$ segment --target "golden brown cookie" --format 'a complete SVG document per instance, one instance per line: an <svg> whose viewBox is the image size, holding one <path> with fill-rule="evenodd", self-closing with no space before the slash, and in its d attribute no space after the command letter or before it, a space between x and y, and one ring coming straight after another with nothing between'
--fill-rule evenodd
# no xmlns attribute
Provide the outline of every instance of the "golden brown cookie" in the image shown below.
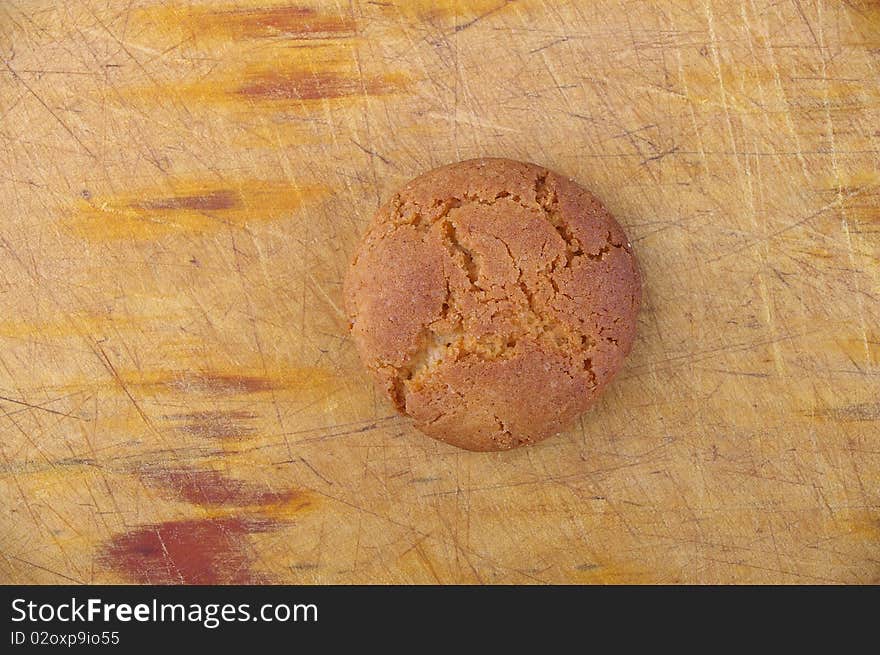
<svg viewBox="0 0 880 655"><path fill-rule="evenodd" d="M562 430L589 406L621 366L633 342L641 293L637 262L621 226L594 196L571 180L536 165L503 159L487 158L461 162L430 171L411 181L378 211L350 267L345 292L353 337L363 360L400 412L413 418L417 427L428 435L469 450L503 450L539 441Z"/></svg>

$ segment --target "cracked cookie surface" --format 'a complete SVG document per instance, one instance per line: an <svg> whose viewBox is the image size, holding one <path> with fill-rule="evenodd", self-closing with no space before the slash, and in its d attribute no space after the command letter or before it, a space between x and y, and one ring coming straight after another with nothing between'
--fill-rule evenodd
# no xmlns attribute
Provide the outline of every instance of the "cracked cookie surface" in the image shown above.
<svg viewBox="0 0 880 655"><path fill-rule="evenodd" d="M634 340L641 287L637 263L622 228L596 198L573 181L541 167L505 159L475 159L435 169L411 181L378 211L353 261L345 283L346 306L358 352L398 410L414 419L416 427L430 436L469 450L504 450L541 440L564 429L590 405L619 369Z"/></svg>

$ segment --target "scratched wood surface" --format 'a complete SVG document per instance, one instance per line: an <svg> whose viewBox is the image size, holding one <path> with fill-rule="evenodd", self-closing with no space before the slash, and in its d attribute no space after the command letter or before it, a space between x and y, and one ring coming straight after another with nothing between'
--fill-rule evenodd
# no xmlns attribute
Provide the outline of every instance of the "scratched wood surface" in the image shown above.
<svg viewBox="0 0 880 655"><path fill-rule="evenodd" d="M313 4L3 0L0 14L0 582L336 582L353 583L880 582L880 2L815 0L726 2L356 1ZM625 369L600 402L572 430L535 447L499 454L469 454L422 437L375 392L357 360L341 310L341 280L356 242L378 204L407 178L440 164L485 154L530 160L561 171L595 190L628 230L644 269L645 297L638 340Z"/></svg>

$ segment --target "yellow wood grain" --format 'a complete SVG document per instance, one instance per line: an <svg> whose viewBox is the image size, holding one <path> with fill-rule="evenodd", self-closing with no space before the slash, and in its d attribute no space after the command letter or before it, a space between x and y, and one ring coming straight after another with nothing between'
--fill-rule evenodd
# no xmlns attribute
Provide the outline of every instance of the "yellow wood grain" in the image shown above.
<svg viewBox="0 0 880 655"><path fill-rule="evenodd" d="M0 582L782 582L787 583L880 582L880 6L871 1L540 2L296 2L16 2L0 7ZM440 164L485 154L533 161L574 177L599 195L629 232L644 270L645 303L634 353L604 398L570 431L531 448L496 454L467 453L422 437L373 390L354 353L341 307L341 280L354 246L379 202L410 177Z"/></svg>

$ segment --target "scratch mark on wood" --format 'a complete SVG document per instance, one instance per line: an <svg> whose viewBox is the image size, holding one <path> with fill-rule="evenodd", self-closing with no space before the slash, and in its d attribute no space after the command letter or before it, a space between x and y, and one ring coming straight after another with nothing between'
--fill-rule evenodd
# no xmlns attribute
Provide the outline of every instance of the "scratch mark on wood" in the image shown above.
<svg viewBox="0 0 880 655"><path fill-rule="evenodd" d="M84 580L74 578L58 571L52 569L11 554L5 555L10 558L23 563L34 568L44 571L68 581L78 584L87 584Z"/></svg>
<svg viewBox="0 0 880 655"><path fill-rule="evenodd" d="M33 404L28 402L11 398L6 396L0 395L0 400L8 402L29 408L77 420L84 420L82 417L55 410L46 407L42 405Z"/></svg>
<svg viewBox="0 0 880 655"><path fill-rule="evenodd" d="M110 372L112 378L123 392L147 427L156 434L162 437L162 433L156 428L141 406L131 393L125 382L124 382L103 348L99 343L95 343L96 354L104 367Z"/></svg>
<svg viewBox="0 0 880 655"><path fill-rule="evenodd" d="M43 99L9 64L7 60L3 58L3 62L9 72L28 92L33 97L34 97L45 110L50 113L55 120L76 142L82 149L87 154L94 160L99 159L91 150L70 127Z"/></svg>

